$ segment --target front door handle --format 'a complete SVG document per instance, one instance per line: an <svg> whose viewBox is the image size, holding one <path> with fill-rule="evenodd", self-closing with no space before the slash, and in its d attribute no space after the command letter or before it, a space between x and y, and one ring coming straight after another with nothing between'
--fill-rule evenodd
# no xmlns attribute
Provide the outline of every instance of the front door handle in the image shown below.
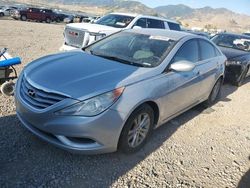
<svg viewBox="0 0 250 188"><path fill-rule="evenodd" d="M198 77L200 75L200 71L197 71L196 74Z"/></svg>

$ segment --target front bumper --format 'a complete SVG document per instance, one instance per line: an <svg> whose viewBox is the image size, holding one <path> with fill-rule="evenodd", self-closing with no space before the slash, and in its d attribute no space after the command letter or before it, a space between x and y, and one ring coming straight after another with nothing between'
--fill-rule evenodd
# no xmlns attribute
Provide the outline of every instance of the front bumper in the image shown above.
<svg viewBox="0 0 250 188"><path fill-rule="evenodd" d="M116 151L119 139L120 134L124 124L124 120L123 116L120 112L110 109L97 116L93 117L69 116L59 116L54 114L55 110L59 109L60 104L56 104L44 110L39 112L31 107L23 101L19 94L18 84L17 83L15 96L16 102L16 109L17 115L24 127L43 140L65 150L69 151L73 153L90 154L95 154L112 152Z"/></svg>
<svg viewBox="0 0 250 188"><path fill-rule="evenodd" d="M227 65L225 71L225 80L230 82L234 82L238 80L242 74L243 73L243 69L242 65Z"/></svg>

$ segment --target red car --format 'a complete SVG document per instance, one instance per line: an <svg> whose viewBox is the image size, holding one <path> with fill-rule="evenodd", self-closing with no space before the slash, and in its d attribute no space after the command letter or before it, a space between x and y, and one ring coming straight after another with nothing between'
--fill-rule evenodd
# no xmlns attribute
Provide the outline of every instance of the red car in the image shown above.
<svg viewBox="0 0 250 188"><path fill-rule="evenodd" d="M13 17L16 19L21 19L23 21L30 20L34 20L42 22L45 21L47 23L49 23L53 21L57 21L58 17L57 14L52 11L53 10L48 9L30 8L26 8L28 9L23 9L16 12L16 13Z"/></svg>

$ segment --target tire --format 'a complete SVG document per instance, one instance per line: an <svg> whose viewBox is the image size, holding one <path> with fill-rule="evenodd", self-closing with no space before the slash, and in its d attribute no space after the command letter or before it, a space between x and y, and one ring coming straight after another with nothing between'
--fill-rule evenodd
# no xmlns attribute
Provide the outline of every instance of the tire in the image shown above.
<svg viewBox="0 0 250 188"><path fill-rule="evenodd" d="M45 22L46 20L46 23L51 23L51 19L50 18L46 18Z"/></svg>
<svg viewBox="0 0 250 188"><path fill-rule="evenodd" d="M27 16L25 15L21 15L21 19L22 21L26 21L27 20Z"/></svg>
<svg viewBox="0 0 250 188"><path fill-rule="evenodd" d="M0 17L3 17L4 15L4 13L0 13Z"/></svg>
<svg viewBox="0 0 250 188"><path fill-rule="evenodd" d="M205 107L209 107L213 105L217 102L220 97L221 93L221 89L223 84L223 79L221 78L219 79L218 79L213 88L210 94L208 99L204 102Z"/></svg>
<svg viewBox="0 0 250 188"><path fill-rule="evenodd" d="M11 82L6 82L2 84L0 89L2 94L6 96L13 96L14 95L14 91L15 85L14 83L10 81Z"/></svg>
<svg viewBox="0 0 250 188"><path fill-rule="evenodd" d="M133 153L140 150L145 144L147 141L152 132L153 127L154 123L154 112L152 108L148 105L147 104L143 104L134 111L130 116L124 126L120 136L118 148L120 152L127 153ZM138 126L138 124L140 125L142 126ZM141 123L144 122L146 123Z"/></svg>
<svg viewBox="0 0 250 188"><path fill-rule="evenodd" d="M243 72L239 78L240 79L237 79L234 83L233 81L233 85L234 85L238 87L242 86L242 84L243 84L249 69L249 68L248 66L244 72Z"/></svg>

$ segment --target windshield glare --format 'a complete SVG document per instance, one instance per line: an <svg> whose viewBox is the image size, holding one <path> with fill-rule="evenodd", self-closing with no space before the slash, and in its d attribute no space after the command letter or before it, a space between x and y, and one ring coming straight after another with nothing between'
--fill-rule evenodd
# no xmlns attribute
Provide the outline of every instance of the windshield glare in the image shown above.
<svg viewBox="0 0 250 188"><path fill-rule="evenodd" d="M105 25L118 28L124 28L128 26L134 18L134 17L122 15L108 14L110 15L107 15L101 18L96 22L94 23L96 24Z"/></svg>
<svg viewBox="0 0 250 188"><path fill-rule="evenodd" d="M92 45L85 49L84 50L98 56L104 57L108 58L109 57L118 61L118 62L130 64L135 66L150 67L154 67L159 65L172 48L175 43L175 41L169 38L164 36L150 35L141 34L128 32L121 32L110 36Z"/></svg>
<svg viewBox="0 0 250 188"><path fill-rule="evenodd" d="M231 48L239 50L246 51L250 52L250 38L245 37L241 36L233 35L229 35L225 34L225 35L222 34L220 35L215 36L212 40L215 44L222 47Z"/></svg>

